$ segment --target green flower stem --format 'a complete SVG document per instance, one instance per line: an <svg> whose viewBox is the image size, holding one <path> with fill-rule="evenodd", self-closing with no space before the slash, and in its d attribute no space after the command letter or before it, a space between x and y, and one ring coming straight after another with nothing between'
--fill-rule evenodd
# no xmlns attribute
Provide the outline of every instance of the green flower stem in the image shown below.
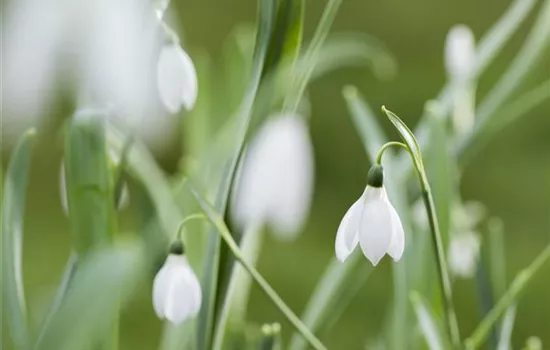
<svg viewBox="0 0 550 350"><path fill-rule="evenodd" d="M411 156L421 184L422 190L422 196L426 209L433 241L436 252L436 260L438 267L441 291L444 298L446 322L447 328L451 339L451 343L454 349L461 349L460 335L456 315L452 298L452 293L451 282L448 270L447 263L440 230L431 189L421 163L421 159L417 159L411 149L405 144L398 142L388 142L381 147L377 157L377 163L380 164L384 151L393 146L398 147L405 148Z"/></svg>
<svg viewBox="0 0 550 350"><path fill-rule="evenodd" d="M381 162L383 154L385 150L391 147L399 147L403 148L408 151L409 151L409 149L404 143L392 141L393 142L388 142L386 143L382 146L381 147L376 158L376 163L380 165L381 165Z"/></svg>
<svg viewBox="0 0 550 350"><path fill-rule="evenodd" d="M537 257L530 265L516 276L510 287L500 299L496 305L485 317L477 327L469 338L465 341L465 345L468 350L479 348L490 333L493 326L507 309L511 305L515 303L520 295L525 289L534 276L550 258L550 245L548 245Z"/></svg>
<svg viewBox="0 0 550 350"><path fill-rule="evenodd" d="M195 189L191 188L191 191L207 217L221 237L224 240L236 259L250 275L288 320L302 335L310 344L315 350L326 350L326 348L321 342L302 322L299 318L285 303L277 293L256 269L244 259L242 252L233 238L223 219L203 198Z"/></svg>

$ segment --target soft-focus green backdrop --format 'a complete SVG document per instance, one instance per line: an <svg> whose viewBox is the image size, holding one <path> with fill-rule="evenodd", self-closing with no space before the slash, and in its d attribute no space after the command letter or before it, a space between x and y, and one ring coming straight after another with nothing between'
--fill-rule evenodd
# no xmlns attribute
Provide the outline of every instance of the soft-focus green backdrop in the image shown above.
<svg viewBox="0 0 550 350"><path fill-rule="evenodd" d="M347 114L340 90L346 84L355 84L374 108L385 104L413 126L422 110L424 101L435 96L446 79L442 58L445 35L451 26L458 23L469 24L478 39L504 11L510 0L473 1L445 1L433 0L399 1L344 0L332 32L359 31L373 35L384 42L399 62L399 74L393 81L378 82L367 68L350 68L325 76L310 88L312 108L311 131L315 149L316 171L316 192L309 222L303 235L295 243L283 243L267 238L258 267L292 308L299 313L333 253L333 242L336 230L343 214L363 189L368 164L361 144ZM505 130L484 149L466 169L462 185L462 197L484 202L491 215L500 216L505 223L509 277L531 261L550 237L550 101L523 117L523 121ZM68 222L61 211L58 183L61 142L53 129L41 134L32 169L32 181L29 193L24 248L24 270L29 306L34 317L41 317L54 290L68 254L69 241ZM236 24L254 21L256 8L255 1L201 0L172 1L171 9L185 31L186 45L192 54L204 48L216 61L227 35ZM321 336L330 349L358 349L364 346L365 340L381 330L392 287L390 259L384 259L330 333ZM550 346L550 266L546 266L520 302L513 337L515 346L522 344L528 336L539 334L546 346ZM124 312L121 329L122 349L153 349L158 344L161 324L154 315L151 304L149 286L145 286ZM479 319L478 307L473 281L458 281L455 285L458 314L463 335L469 334ZM516 54L529 26L523 25L499 58L481 79L478 96L480 100ZM250 308L251 319L260 322L282 321L282 317L258 289L254 288ZM324 0L307 0L306 5L306 41L310 36L323 8ZM550 55L547 51L546 58L523 86L530 86L550 77ZM174 169L180 147L174 144L172 154L158 155L166 169ZM283 334L290 335L291 328L283 321ZM129 221L132 214L127 212L124 215ZM532 14L526 22L532 24ZM3 168L8 160L4 157Z"/></svg>

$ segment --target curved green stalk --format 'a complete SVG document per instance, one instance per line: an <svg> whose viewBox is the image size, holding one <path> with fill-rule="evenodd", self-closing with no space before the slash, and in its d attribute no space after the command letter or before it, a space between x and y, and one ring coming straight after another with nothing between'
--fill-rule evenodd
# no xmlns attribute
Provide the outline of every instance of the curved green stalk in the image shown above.
<svg viewBox="0 0 550 350"><path fill-rule="evenodd" d="M284 315L287 319L302 335L310 344L314 348L318 350L326 350L326 348L321 342L302 322L299 318L281 298L271 286L255 268L245 260L239 247L233 238L223 219L202 196L195 189L191 187L191 191L201 208L223 240L224 240L236 259L251 276L264 292L273 302L276 306Z"/></svg>
<svg viewBox="0 0 550 350"><path fill-rule="evenodd" d="M405 143L412 159L419 179L422 190L422 196L428 217L430 229L434 245L439 276L441 291L444 301L447 328L450 336L452 345L454 349L461 349L460 335L455 311L452 296L451 280L449 274L440 230L433 197L432 193L425 171L420 151L420 147L414 135L402 120L383 106L382 111L386 114L390 121L397 130ZM390 146L396 146L403 147L399 142L391 145L382 147L382 152ZM381 153L377 158L381 158Z"/></svg>

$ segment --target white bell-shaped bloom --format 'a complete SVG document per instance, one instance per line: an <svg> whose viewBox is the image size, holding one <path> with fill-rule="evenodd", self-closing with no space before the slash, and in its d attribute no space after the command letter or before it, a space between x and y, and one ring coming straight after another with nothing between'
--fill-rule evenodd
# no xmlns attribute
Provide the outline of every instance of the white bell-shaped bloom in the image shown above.
<svg viewBox="0 0 550 350"><path fill-rule="evenodd" d="M340 224L336 237L335 250L337 259L343 263L359 243L364 255L375 267L385 254L390 255L395 261L399 261L404 251L405 240L404 231L399 216L389 200L385 189L381 182L373 185L370 180L363 194L350 208L346 213ZM374 166L379 167L379 171L382 172L381 166Z"/></svg>
<svg viewBox="0 0 550 350"><path fill-rule="evenodd" d="M157 66L157 81L159 96L165 108L171 113L178 113L182 106L187 110L191 110L195 104L197 97L198 86L196 70L190 57L179 45L171 44L163 47L160 53Z"/></svg>
<svg viewBox="0 0 550 350"><path fill-rule="evenodd" d="M448 33L445 44L445 62L448 75L454 80L471 79L475 65L475 39L471 29L464 25L455 25Z"/></svg>
<svg viewBox="0 0 550 350"><path fill-rule="evenodd" d="M480 250L480 242L477 234L473 232L454 234L451 239L449 250L449 257L448 257L450 269L454 276L464 278L471 278L475 273Z"/></svg>
<svg viewBox="0 0 550 350"><path fill-rule="evenodd" d="M202 300L202 294L199 282L194 272L190 266L185 255L171 253L167 258L165 263L155 277L153 285L153 305L156 313L159 318L167 320L176 325L190 318L196 317L200 309Z"/></svg>
<svg viewBox="0 0 550 350"><path fill-rule="evenodd" d="M248 225L268 223L272 226L279 238L288 239L294 238L303 225L309 211L313 192L314 172L313 149L309 135L308 127L303 118L297 115L283 115L274 116L267 121L252 140L241 168L239 181L233 196L233 217L243 231Z"/></svg>

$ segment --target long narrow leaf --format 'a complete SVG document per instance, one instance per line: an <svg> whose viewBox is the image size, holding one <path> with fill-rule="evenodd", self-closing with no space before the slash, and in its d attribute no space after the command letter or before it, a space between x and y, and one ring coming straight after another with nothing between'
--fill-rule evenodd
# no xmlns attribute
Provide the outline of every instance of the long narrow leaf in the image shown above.
<svg viewBox="0 0 550 350"><path fill-rule="evenodd" d="M24 134L19 141L8 166L3 193L1 219L2 258L1 284L3 310L1 314L6 315L12 341L16 349L26 349L29 343L22 271L22 254L23 224L26 194L31 154L31 147L34 140L35 130L30 130Z"/></svg>
<svg viewBox="0 0 550 350"><path fill-rule="evenodd" d="M511 350L511 338L515 320L516 310L516 305L511 305L506 311L504 316L500 333L499 340L497 346L497 350Z"/></svg>
<svg viewBox="0 0 550 350"><path fill-rule="evenodd" d="M100 338L108 333L118 318L118 310L121 302L127 301L139 283L145 266L145 257L139 246L131 245L130 246L90 253L82 263L74 278L72 286L59 309L54 315L43 331L43 335L34 347L35 350L86 350Z"/></svg>
<svg viewBox="0 0 550 350"><path fill-rule="evenodd" d="M428 308L420 295L416 293L412 293L410 297L412 303L417 317L419 326L426 343L431 350L440 350L444 349L443 336L437 321L431 312Z"/></svg>
<svg viewBox="0 0 550 350"><path fill-rule="evenodd" d="M69 213L74 250L79 257L83 257L92 250L105 245L112 239L115 227L115 203L113 179L109 167L105 134L105 121L106 115L100 111L83 110L76 113L70 124L66 141L65 165Z"/></svg>

